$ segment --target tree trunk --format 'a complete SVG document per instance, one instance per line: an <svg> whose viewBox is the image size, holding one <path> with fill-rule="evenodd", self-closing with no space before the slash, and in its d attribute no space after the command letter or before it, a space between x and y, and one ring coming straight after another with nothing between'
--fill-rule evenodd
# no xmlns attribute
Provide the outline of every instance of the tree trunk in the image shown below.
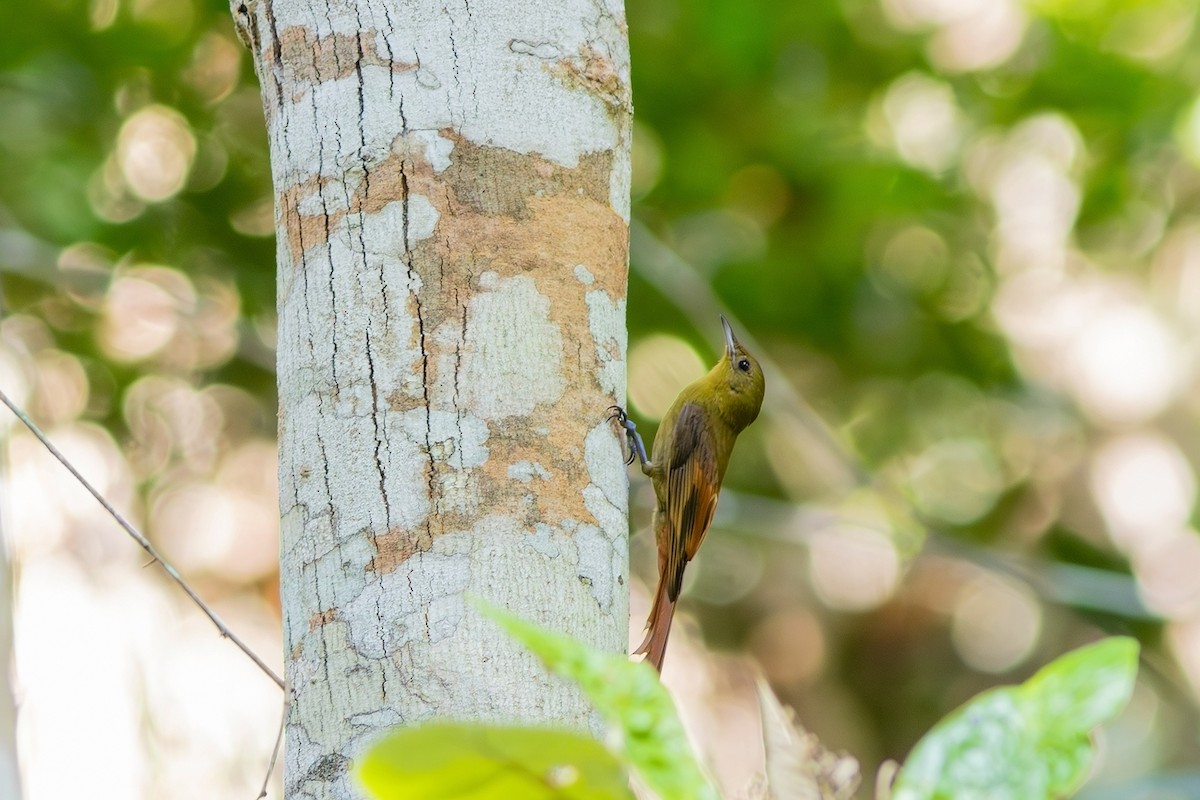
<svg viewBox="0 0 1200 800"><path fill-rule="evenodd" d="M575 689L547 676L535 660L478 614L468 601L474 595L610 651L623 650L627 633L627 486L618 439L606 421L606 408L624 396L630 107L626 27L620 2L500 0L488 3L381 0L233 0L235 19L254 56L264 98L276 195L282 604L288 680L292 696L284 757L287 796L349 797L346 767L365 739L390 726L438 718L595 726L587 705Z"/></svg>

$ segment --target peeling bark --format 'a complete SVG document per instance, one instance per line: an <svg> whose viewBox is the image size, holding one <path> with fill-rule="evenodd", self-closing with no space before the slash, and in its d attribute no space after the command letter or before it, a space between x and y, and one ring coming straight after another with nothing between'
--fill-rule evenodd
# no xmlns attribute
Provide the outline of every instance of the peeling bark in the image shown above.
<svg viewBox="0 0 1200 800"><path fill-rule="evenodd" d="M606 408L624 397L630 107L628 56L623 8L618 0L433 4L392 0L233 0L239 32L252 51L263 92L277 201L279 337L281 564L287 674L293 702L287 729L285 784L288 797L349 798L346 767L364 741L386 727L439 717L596 727L585 701L464 603L473 594L609 651L624 649L627 629L627 487L618 439L605 421Z"/></svg>

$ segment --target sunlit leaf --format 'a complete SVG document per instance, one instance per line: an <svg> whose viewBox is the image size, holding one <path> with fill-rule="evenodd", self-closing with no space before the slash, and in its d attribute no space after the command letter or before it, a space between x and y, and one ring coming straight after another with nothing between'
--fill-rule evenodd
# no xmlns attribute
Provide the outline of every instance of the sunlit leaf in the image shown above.
<svg viewBox="0 0 1200 800"><path fill-rule="evenodd" d="M1130 638L1119 637L1105 640L1067 653L1042 669L1020 687L1026 696L1030 709L1038 713L1040 721L1048 731L1065 737L1087 732L1115 716L1128 702L1136 672L1138 643Z"/></svg>
<svg viewBox="0 0 1200 800"><path fill-rule="evenodd" d="M968 800L975 798L994 800L1034 800L1065 797L1077 790L1087 775L1094 753L1088 734L1098 725L1115 716L1128 701L1136 675L1138 644L1131 638L1111 638L1074 651L1054 661L1021 686L999 688L981 694L936 725L914 748L894 785L893 800Z"/></svg>
<svg viewBox="0 0 1200 800"><path fill-rule="evenodd" d="M718 797L717 791L696 762L670 698L653 669L647 664L630 662L624 655L600 652L560 634L550 632L480 602L480 608L539 656L551 670L577 683L602 715L620 734L620 751L646 784L664 800L704 800Z"/></svg>
<svg viewBox="0 0 1200 800"><path fill-rule="evenodd" d="M517 797L526 800L625 800L631 796L622 766L604 746L584 735L551 729L438 723L396 730L373 745L355 766L356 778L374 800L506 800Z"/></svg>

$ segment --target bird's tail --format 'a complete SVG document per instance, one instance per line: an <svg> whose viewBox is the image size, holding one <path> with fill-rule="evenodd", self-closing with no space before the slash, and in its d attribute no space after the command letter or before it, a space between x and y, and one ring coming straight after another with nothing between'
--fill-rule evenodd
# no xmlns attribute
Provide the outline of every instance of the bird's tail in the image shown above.
<svg viewBox="0 0 1200 800"><path fill-rule="evenodd" d="M641 645L634 651L634 655L645 654L646 659L661 675L663 662L676 602L669 598L667 582L660 576L658 590L647 623L647 633Z"/></svg>

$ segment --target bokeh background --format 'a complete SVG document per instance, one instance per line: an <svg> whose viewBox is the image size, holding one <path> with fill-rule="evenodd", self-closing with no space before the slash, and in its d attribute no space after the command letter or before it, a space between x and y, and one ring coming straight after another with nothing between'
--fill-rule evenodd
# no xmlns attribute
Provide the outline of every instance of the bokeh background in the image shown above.
<svg viewBox="0 0 1200 800"><path fill-rule="evenodd" d="M736 450L715 526L689 576L665 677L732 796L757 769L753 676L758 669L824 743L860 757L869 784L880 761L900 757L940 717L983 688L1022 679L1057 654L1107 633L1136 634L1145 646L1140 679L1129 709L1105 731L1088 798L1200 797L1200 532L1196 531L1200 318L1200 49L1196 44L1197 0L640 0L628 3L635 106L629 374L631 412L650 433L677 389L716 358L722 309L768 367L768 406ZM274 277L272 197L258 86L222 2L191 0L41 0L0 10L0 385L41 423L79 467L135 520L269 662L279 661L274 464ZM9 415L4 530L15 571L15 660L22 775L27 798L250 797L257 791L279 716L279 692L211 628ZM653 580L649 487L634 473L635 573ZM647 591L636 586L631 637L639 634Z"/></svg>

